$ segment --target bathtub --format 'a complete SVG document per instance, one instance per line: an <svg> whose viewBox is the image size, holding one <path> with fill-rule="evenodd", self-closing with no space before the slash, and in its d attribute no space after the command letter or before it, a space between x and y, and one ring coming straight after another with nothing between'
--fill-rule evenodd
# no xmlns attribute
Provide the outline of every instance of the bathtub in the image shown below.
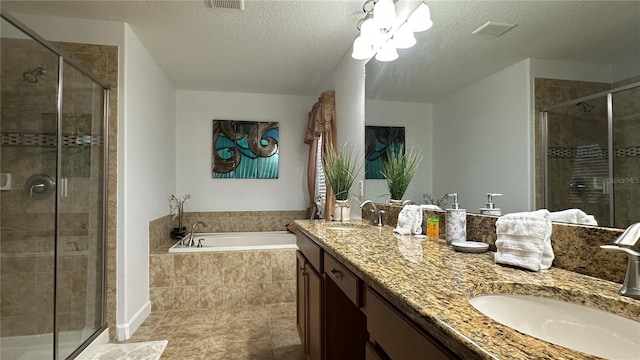
<svg viewBox="0 0 640 360"><path fill-rule="evenodd" d="M199 239L203 239L202 242L203 247L188 247L181 245L179 241L168 250L170 253L191 252L239 251L252 250L287 249L297 249L296 240L296 236L286 231L273 231L271 232L240 232L218 233L196 233L195 239L197 244Z"/></svg>

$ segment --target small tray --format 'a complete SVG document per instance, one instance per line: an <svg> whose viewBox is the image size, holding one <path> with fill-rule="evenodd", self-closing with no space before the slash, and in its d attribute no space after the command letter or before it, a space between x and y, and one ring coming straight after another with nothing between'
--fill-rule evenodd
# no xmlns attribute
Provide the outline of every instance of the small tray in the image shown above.
<svg viewBox="0 0 640 360"><path fill-rule="evenodd" d="M459 252L474 253L482 253L488 250L489 245L485 243L481 242L471 241L467 241L463 242L454 242L452 243L454 250Z"/></svg>

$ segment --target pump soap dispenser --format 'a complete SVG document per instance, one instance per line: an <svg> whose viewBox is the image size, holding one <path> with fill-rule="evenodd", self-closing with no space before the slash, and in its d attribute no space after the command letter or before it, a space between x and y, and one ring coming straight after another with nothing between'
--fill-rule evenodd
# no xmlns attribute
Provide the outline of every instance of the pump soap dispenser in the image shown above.
<svg viewBox="0 0 640 360"><path fill-rule="evenodd" d="M487 215L501 216L501 212L500 208L496 208L494 205L493 201L493 197L498 196L502 196L502 194L492 193L487 193L487 203L486 203L484 208L480 208L480 214Z"/></svg>
<svg viewBox="0 0 640 360"><path fill-rule="evenodd" d="M449 197L453 197L453 203L451 204L451 208L446 209L446 234L445 238L448 245L450 245L454 242L466 242L466 209L460 209L458 201L458 197L457 193L446 194Z"/></svg>

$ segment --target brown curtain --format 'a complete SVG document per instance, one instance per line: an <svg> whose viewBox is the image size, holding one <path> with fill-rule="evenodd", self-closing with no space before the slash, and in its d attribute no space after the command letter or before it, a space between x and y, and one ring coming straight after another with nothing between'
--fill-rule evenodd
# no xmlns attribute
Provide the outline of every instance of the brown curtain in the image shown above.
<svg viewBox="0 0 640 360"><path fill-rule="evenodd" d="M307 182L310 202L309 211L310 216L316 211L315 197L316 180L317 176L316 159L318 148L318 140L322 137L322 142L321 156L324 157L325 150L330 146L336 147L336 126L335 103L335 95L334 91L324 91L309 113L309 119L307 128L305 134L304 142L310 145L309 150L309 157L307 173ZM330 220L335 199L332 190L327 183L326 201L325 206L324 216L326 220Z"/></svg>

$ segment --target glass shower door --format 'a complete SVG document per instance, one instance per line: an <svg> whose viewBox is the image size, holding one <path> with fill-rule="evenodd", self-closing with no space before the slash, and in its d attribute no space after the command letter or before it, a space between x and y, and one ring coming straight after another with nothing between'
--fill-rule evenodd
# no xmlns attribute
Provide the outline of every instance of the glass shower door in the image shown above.
<svg viewBox="0 0 640 360"><path fill-rule="evenodd" d="M614 206L615 227L624 228L640 220L640 209L637 205L637 201L630 201L630 199L640 199L640 86L612 94L613 136L613 145L615 150L613 160L613 176L610 180L615 195Z"/></svg>
<svg viewBox="0 0 640 360"><path fill-rule="evenodd" d="M56 188L56 137L58 81L58 56L50 51L2 18L0 27L1 79L0 124L0 347L0 360L23 359L52 359L54 350L54 272Z"/></svg>
<svg viewBox="0 0 640 360"><path fill-rule="evenodd" d="M59 132L59 148L60 156L58 160L60 191L58 202L57 282L56 311L58 342L58 359L65 359L100 328L103 323L103 286L102 282L104 231L104 199L103 194L105 169L104 165L104 115L105 93L104 89L65 61L63 65L62 106L62 114Z"/></svg>
<svg viewBox="0 0 640 360"><path fill-rule="evenodd" d="M546 202L548 210L555 211L576 208L594 216L599 225L610 226L610 194L612 190L610 186L610 172L608 158L609 154L607 101L605 97L591 100L568 105L546 112L547 136L546 175Z"/></svg>

